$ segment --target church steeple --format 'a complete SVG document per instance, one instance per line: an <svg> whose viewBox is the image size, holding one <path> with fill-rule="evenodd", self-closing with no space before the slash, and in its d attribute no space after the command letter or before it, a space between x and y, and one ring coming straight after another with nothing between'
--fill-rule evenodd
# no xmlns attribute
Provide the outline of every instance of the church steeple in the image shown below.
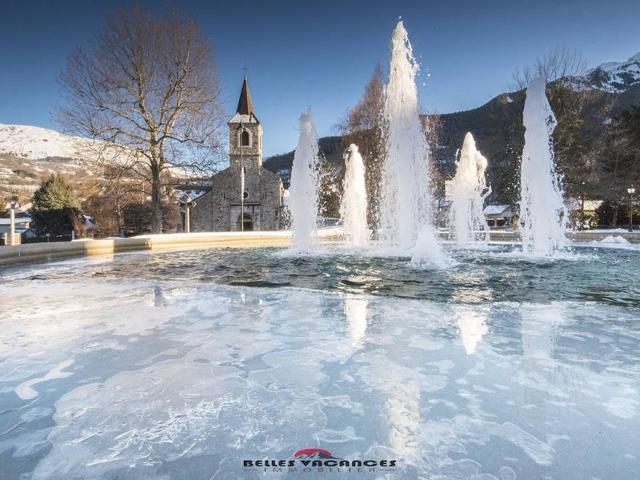
<svg viewBox="0 0 640 480"><path fill-rule="evenodd" d="M245 75L237 107L236 113L242 115L248 115L251 120L259 121L256 116L253 102L249 88L248 83L247 76Z"/></svg>
<svg viewBox="0 0 640 480"><path fill-rule="evenodd" d="M250 167L254 165L258 167L262 165L262 137L263 133L261 125L255 114L255 110L248 84L247 76L245 75L237 107L236 112L228 123L229 129L229 134L230 164L233 166L239 166Z"/></svg>

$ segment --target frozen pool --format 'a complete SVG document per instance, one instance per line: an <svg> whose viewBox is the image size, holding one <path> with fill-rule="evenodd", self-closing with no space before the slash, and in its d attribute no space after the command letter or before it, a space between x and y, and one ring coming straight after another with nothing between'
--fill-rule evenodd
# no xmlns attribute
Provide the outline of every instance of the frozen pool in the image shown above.
<svg viewBox="0 0 640 480"><path fill-rule="evenodd" d="M454 251L456 264L445 271L409 269L406 258L380 258L341 254L332 248L313 258L291 257L276 249L214 250L116 256L109 260L81 260L7 270L0 274L0 478L101 479L369 478L488 479L636 479L640 466L640 251L579 248L571 259L531 262L509 251L509 247L495 247L488 251ZM395 470L378 466L371 472L303 471L244 469L244 459L292 459L297 449L323 447L342 460L397 460Z"/></svg>

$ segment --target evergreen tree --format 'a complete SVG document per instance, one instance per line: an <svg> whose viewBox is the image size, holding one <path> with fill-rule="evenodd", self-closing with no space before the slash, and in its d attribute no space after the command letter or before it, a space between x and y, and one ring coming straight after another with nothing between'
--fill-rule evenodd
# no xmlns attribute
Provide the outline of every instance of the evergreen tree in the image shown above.
<svg viewBox="0 0 640 480"><path fill-rule="evenodd" d="M626 214L626 210L620 208L625 204L627 187L638 186L640 182L640 105L636 105L623 113L619 118L615 120L609 128L606 139L606 145L599 159L600 179L599 185L602 196L607 205L607 215L601 215L607 222L616 225L618 221L619 213Z"/></svg>
<svg viewBox="0 0 640 480"><path fill-rule="evenodd" d="M34 194L32 200L32 215L34 227L39 235L61 236L70 235L73 230L77 232L81 229L80 214L80 203L72 188L60 174L53 174L48 179L44 180Z"/></svg>

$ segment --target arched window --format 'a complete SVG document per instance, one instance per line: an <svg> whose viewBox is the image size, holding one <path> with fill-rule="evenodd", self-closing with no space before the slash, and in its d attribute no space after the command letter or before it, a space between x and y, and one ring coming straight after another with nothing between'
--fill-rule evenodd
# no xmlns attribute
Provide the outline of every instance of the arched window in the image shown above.
<svg viewBox="0 0 640 480"><path fill-rule="evenodd" d="M247 130L243 130L241 133L241 146L250 146L250 135L248 131Z"/></svg>

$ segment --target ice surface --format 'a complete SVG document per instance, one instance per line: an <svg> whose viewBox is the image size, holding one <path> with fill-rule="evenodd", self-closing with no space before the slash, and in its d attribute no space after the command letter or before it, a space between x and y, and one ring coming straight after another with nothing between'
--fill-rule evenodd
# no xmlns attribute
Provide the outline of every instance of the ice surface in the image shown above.
<svg viewBox="0 0 640 480"><path fill-rule="evenodd" d="M395 457L401 467L386 478L432 478L465 479L477 474L499 478L635 478L640 462L635 453L640 427L640 333L638 309L593 301L496 302L495 281L476 266L475 274L459 269L446 273L456 288L447 294L447 302L291 288L255 288L218 285L189 277L166 279L167 260L186 268L190 258L208 259L203 251L127 257L123 264L141 272L141 259L148 258L141 280L126 280L102 264L69 263L31 268L0 283L4 314L0 319L0 453L7 478L59 479L264 478L259 473L242 471L244 458L289 458L299 447L320 446L343 458ZM153 262L159 262L164 278L153 279ZM555 275L548 265L542 267L548 277Z"/></svg>

